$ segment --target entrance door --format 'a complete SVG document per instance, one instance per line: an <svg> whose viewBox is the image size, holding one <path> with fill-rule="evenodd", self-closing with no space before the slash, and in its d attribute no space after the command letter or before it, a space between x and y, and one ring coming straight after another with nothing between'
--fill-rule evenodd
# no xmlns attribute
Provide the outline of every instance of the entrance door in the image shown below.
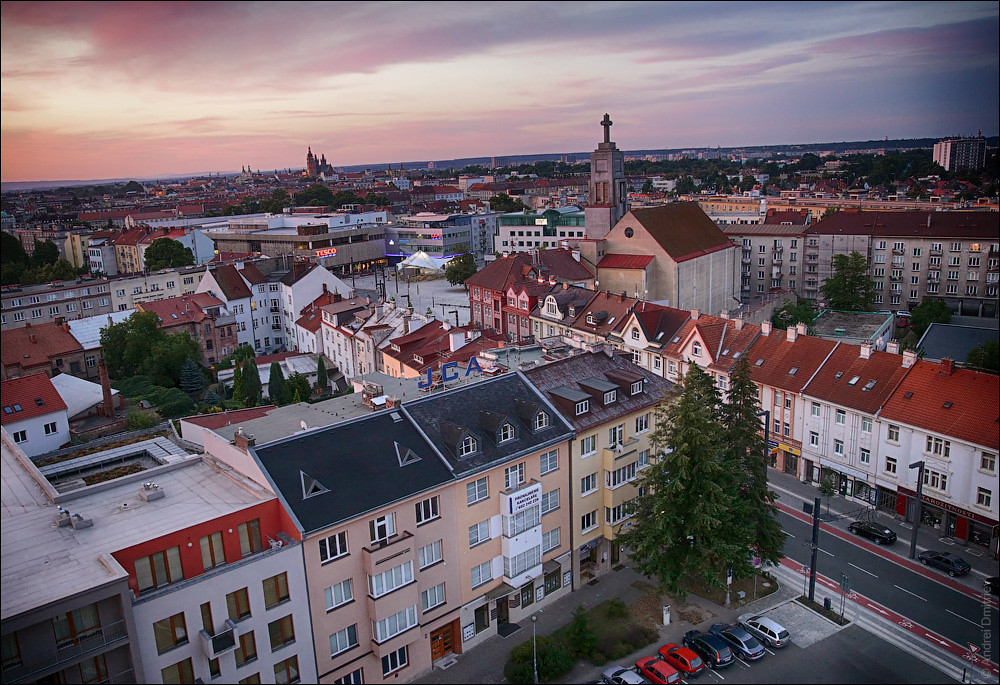
<svg viewBox="0 0 1000 685"><path fill-rule="evenodd" d="M449 624L431 633L431 639L432 661L435 661L450 653L454 652L453 637L453 623Z"/></svg>
<svg viewBox="0 0 1000 685"><path fill-rule="evenodd" d="M509 623L509 611L508 598L505 596L497 600L497 624L498 630L505 626Z"/></svg>

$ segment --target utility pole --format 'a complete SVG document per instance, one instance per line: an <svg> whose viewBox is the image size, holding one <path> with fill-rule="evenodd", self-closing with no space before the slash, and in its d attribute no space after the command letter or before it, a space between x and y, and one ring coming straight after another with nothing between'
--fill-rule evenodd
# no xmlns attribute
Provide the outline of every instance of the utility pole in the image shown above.
<svg viewBox="0 0 1000 685"><path fill-rule="evenodd" d="M916 499L911 508L912 516L912 528L909 555L909 559L914 559L916 554L917 534L921 520L922 512L922 490L924 475L925 462L921 460L910 465L909 469L918 468L916 494Z"/></svg>
<svg viewBox="0 0 1000 685"><path fill-rule="evenodd" d="M814 501L813 514L813 522L811 546L811 561L808 597L810 601L815 601L816 567L817 563L819 535L820 527L819 513L821 505L821 499L817 496Z"/></svg>

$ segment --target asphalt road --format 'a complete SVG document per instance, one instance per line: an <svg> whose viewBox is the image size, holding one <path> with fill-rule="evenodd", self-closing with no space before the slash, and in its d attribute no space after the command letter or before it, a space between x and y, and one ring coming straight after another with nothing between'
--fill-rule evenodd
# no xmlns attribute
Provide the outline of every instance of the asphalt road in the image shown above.
<svg viewBox="0 0 1000 685"><path fill-rule="evenodd" d="M895 562L821 530L817 566L817 572L836 582L840 581L842 572L849 576L850 589L961 645L983 645L983 625L997 627L998 613L992 606L912 571ZM783 512L778 518L787 536L784 548L785 555L807 566L810 562L811 526ZM821 602L824 597L830 596L836 609L840 604L840 595L817 584L816 600ZM930 573L941 573L932 569Z"/></svg>

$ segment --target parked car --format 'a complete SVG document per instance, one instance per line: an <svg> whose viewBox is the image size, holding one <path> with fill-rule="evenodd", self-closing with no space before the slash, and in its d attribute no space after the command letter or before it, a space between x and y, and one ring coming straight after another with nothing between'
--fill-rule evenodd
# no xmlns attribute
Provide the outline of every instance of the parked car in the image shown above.
<svg viewBox="0 0 1000 685"><path fill-rule="evenodd" d="M605 669L602 673L603 681L609 685L639 685L648 684L647 680L633 670L619 665L614 665Z"/></svg>
<svg viewBox="0 0 1000 685"><path fill-rule="evenodd" d="M711 633L705 633L695 630L687 632L682 641L683 645L693 651L700 656L708 667L715 669L723 668L732 665L735 660L732 649L724 639Z"/></svg>
<svg viewBox="0 0 1000 685"><path fill-rule="evenodd" d="M706 668L705 663L701 657L689 648L674 643L670 643L660 647L658 651L662 658L668 663L688 678L693 678L699 676Z"/></svg>
<svg viewBox="0 0 1000 685"><path fill-rule="evenodd" d="M638 659L635 663L636 667L641 675L646 678L649 682L659 685L673 685L681 682L681 677L680 673L664 660L657 656L648 656Z"/></svg>
<svg viewBox="0 0 1000 685"><path fill-rule="evenodd" d="M724 639L732 648L733 652L744 661L755 661L765 656L765 650L758 640L751 635L739 624L714 624L709 632L717 635Z"/></svg>
<svg viewBox="0 0 1000 685"><path fill-rule="evenodd" d="M984 582L984 590L988 593L995 595L1000 594L999 589L1000 591L1000 577L996 576L992 577L988 577Z"/></svg>
<svg viewBox="0 0 1000 685"><path fill-rule="evenodd" d="M921 563L925 565L929 565L944 571L951 577L959 576L968 574L971 569L971 565L961 557L950 552L929 550L920 553L918 557Z"/></svg>
<svg viewBox="0 0 1000 685"><path fill-rule="evenodd" d="M745 619L741 619L740 623L745 629L748 632L759 640L763 645L779 648L786 646L790 641L790 635L788 630L770 618L763 616L752 616Z"/></svg>
<svg viewBox="0 0 1000 685"><path fill-rule="evenodd" d="M872 540L877 544L893 544L897 539L897 534L886 526L875 522L858 520L853 522L848 526L848 530L852 533Z"/></svg>

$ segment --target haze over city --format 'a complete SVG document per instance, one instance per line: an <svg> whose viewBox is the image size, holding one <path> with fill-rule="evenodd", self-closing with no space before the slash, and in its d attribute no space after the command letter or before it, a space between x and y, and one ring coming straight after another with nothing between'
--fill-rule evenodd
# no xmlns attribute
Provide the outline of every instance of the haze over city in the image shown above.
<svg viewBox="0 0 1000 685"><path fill-rule="evenodd" d="M2 181L141 177L210 171L299 167L307 144L335 165L590 150L601 134L598 122L606 110L615 122L611 137L623 149L780 144L997 133L1000 68L996 2L908 3L307 3L2 3Z"/></svg>

